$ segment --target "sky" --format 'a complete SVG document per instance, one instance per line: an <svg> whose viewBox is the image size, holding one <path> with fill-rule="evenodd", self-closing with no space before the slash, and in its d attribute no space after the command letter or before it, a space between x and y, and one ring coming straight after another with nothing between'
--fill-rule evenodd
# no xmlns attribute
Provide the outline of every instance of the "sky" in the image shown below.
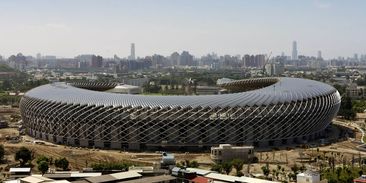
<svg viewBox="0 0 366 183"><path fill-rule="evenodd" d="M180 52L186 50L197 57L214 52L220 55L227 54L233 55L254 54L268 54L279 55L282 51L287 55L291 55L292 41L297 40L298 50L300 55L316 56L318 50L322 51L323 58L332 58L340 56L351 57L354 53L366 54L366 1L361 0L194 0L27 0L0 0L0 55L7 56L21 52L26 55L55 55L59 57L73 57L80 54L98 54L104 57L111 57L116 54L121 57L128 57L131 43L135 43L136 55L141 57L154 54L169 55L175 51Z"/></svg>

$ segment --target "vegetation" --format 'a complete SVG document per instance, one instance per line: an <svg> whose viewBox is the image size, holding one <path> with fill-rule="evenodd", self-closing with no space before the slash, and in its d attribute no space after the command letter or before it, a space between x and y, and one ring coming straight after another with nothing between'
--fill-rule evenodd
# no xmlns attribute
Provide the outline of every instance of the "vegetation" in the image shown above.
<svg viewBox="0 0 366 183"><path fill-rule="evenodd" d="M221 164L213 164L211 168L212 171L215 171L221 173L222 172L222 168Z"/></svg>
<svg viewBox="0 0 366 183"><path fill-rule="evenodd" d="M5 152L4 146L1 144L0 145L0 164L2 162L4 158Z"/></svg>
<svg viewBox="0 0 366 183"><path fill-rule="evenodd" d="M118 170L127 171L129 166L131 166L131 164L126 162L111 162L107 163L101 163L93 164L90 166L94 169L93 170L99 171L103 171Z"/></svg>
<svg viewBox="0 0 366 183"><path fill-rule="evenodd" d="M0 64L0 72L16 72L16 70L12 68L5 64Z"/></svg>
<svg viewBox="0 0 366 183"><path fill-rule="evenodd" d="M356 116L356 112L353 110L353 106L351 98L347 96L346 96L342 98L341 105L339 110L338 115L343 117L345 119L350 120L354 120Z"/></svg>
<svg viewBox="0 0 366 183"><path fill-rule="evenodd" d="M267 163L266 165L261 167L263 174L263 176L264 174L267 179L270 173L269 164Z"/></svg>
<svg viewBox="0 0 366 183"><path fill-rule="evenodd" d="M327 179L329 183L346 183L353 182L353 179L359 177L363 174L363 172L362 168L358 167L350 167L347 166L343 167L337 167L334 171L332 168L328 168L323 171L322 174L322 178L323 178Z"/></svg>
<svg viewBox="0 0 366 183"><path fill-rule="evenodd" d="M69 165L69 161L65 158L59 158L61 159L56 159L55 162L55 166L58 168L60 168L65 171L66 170L68 170Z"/></svg>
<svg viewBox="0 0 366 183"><path fill-rule="evenodd" d="M159 93L161 90L161 86L157 85L156 83L154 84L147 83L143 85L144 92L149 93Z"/></svg>
<svg viewBox="0 0 366 183"><path fill-rule="evenodd" d="M225 162L223 163L222 164L222 169L224 172L225 173L228 175L232 170L233 166L231 162Z"/></svg>
<svg viewBox="0 0 366 183"><path fill-rule="evenodd" d="M188 160L182 161L175 166L179 167L183 168L181 167L194 168L198 168L199 166L198 162L194 160L193 161Z"/></svg>
<svg viewBox="0 0 366 183"><path fill-rule="evenodd" d="M245 162L239 159L234 159L231 163L236 170L236 174L237 176L241 176L244 174L240 171L242 171L244 163Z"/></svg>
<svg viewBox="0 0 366 183"><path fill-rule="evenodd" d="M20 166L23 166L29 162L32 158L32 152L28 149L25 147L21 147L20 150L17 151L15 155L15 160L19 161L20 162Z"/></svg>
<svg viewBox="0 0 366 183"><path fill-rule="evenodd" d="M38 164L43 161L48 162L49 162L49 158L45 156L42 155L38 157L36 163Z"/></svg>
<svg viewBox="0 0 366 183"><path fill-rule="evenodd" d="M39 80L34 80L30 79L30 76L25 73L16 70L10 67L5 64L0 64L0 72L7 72L10 74L7 76L0 76L0 92L3 91L19 91L23 92L28 91L28 90L41 85L49 83L49 81L45 79Z"/></svg>
<svg viewBox="0 0 366 183"><path fill-rule="evenodd" d="M334 87L335 88L337 89L341 96L343 96L346 92L346 86L344 85L335 84Z"/></svg>
<svg viewBox="0 0 366 183"><path fill-rule="evenodd" d="M37 161L38 167L38 169L42 174L43 175L48 171L49 167L49 163L48 162L43 160L44 161L40 161L39 164Z"/></svg>
<svg viewBox="0 0 366 183"><path fill-rule="evenodd" d="M354 107L352 107L355 112L360 113L364 112L365 109L366 111L366 100L353 100L352 102L352 106Z"/></svg>

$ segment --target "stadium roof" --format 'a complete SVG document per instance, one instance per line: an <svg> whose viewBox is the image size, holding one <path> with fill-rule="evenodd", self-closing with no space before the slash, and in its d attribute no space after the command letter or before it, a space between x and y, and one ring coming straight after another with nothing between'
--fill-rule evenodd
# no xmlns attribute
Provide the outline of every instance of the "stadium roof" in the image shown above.
<svg viewBox="0 0 366 183"><path fill-rule="evenodd" d="M75 87L62 82L44 85L33 89L26 93L25 96L41 99L41 100L74 104L103 106L142 107L158 107L162 108L169 107L210 107L233 107L237 106L241 107L248 106L257 106L299 101L310 98L327 95L337 91L336 89L329 85L316 81L297 78L276 78L276 82L268 86L259 89L243 92L218 95L181 96L150 96L140 95L118 94L94 91ZM251 79L247 80L232 81L233 85L236 81L239 86L241 81L249 81L253 83L265 79ZM242 83L242 87L246 87Z"/></svg>

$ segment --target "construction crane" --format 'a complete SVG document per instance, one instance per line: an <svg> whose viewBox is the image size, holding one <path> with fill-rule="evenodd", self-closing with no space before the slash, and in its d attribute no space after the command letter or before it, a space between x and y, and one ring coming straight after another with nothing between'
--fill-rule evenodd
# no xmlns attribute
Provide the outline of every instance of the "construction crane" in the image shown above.
<svg viewBox="0 0 366 183"><path fill-rule="evenodd" d="M265 67L266 65L269 61L271 57L272 54L272 50L267 57L264 63L263 68L263 74L264 76L266 72Z"/></svg>

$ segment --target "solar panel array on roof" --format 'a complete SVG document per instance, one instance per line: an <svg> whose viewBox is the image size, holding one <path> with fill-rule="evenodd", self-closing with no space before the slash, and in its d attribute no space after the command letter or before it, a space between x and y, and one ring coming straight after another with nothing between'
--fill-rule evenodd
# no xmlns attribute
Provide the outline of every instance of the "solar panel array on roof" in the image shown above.
<svg viewBox="0 0 366 183"><path fill-rule="evenodd" d="M220 144L238 144L258 146L262 144L266 146L282 145L301 142L322 137L324 131L338 111L341 99L337 90L331 86L317 81L295 78L257 78L255 79L232 81L220 85L236 93L217 95L183 96L151 96L108 93L83 89L61 83L48 84L33 89L25 94L20 103L22 119L29 135L38 138L56 143L87 147L139 150L144 149L159 149L167 147L175 147L179 149L187 147L204 147ZM87 84L83 83L84 87L88 88Z"/></svg>
<svg viewBox="0 0 366 183"><path fill-rule="evenodd" d="M254 106L267 105L302 100L319 96L323 96L336 91L334 88L328 85L317 81L295 78L278 78L278 82L272 85L256 90L231 94L215 95L189 96L153 96L133 95L108 93L77 88L66 84L67 83L59 83L44 85L36 88L26 93L26 96L54 102L63 102L75 104L80 104L110 106L130 106L134 107L138 106L145 107L172 107L179 106L186 107L188 106L195 107L199 106L204 107L208 106L210 107L217 106L221 107L230 106Z"/></svg>

